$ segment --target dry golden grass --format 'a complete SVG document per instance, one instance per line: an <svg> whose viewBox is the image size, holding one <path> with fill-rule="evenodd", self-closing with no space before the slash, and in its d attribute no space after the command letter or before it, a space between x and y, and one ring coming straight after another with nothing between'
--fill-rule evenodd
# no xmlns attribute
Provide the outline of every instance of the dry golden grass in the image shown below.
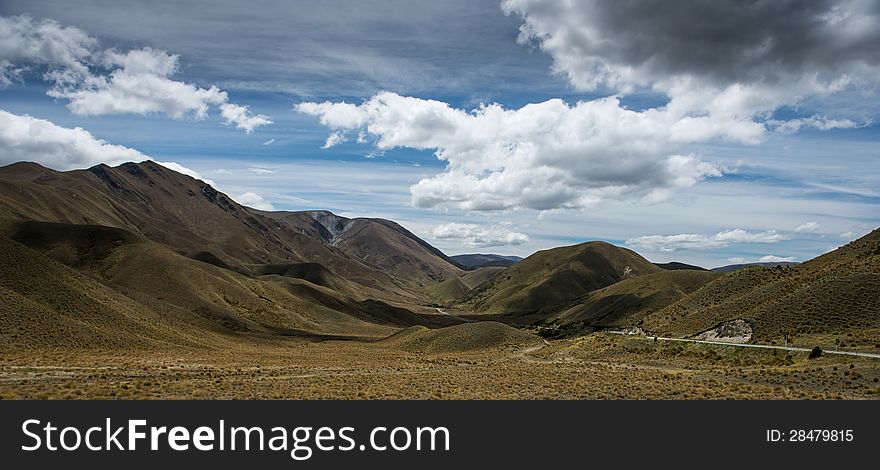
<svg viewBox="0 0 880 470"><path fill-rule="evenodd" d="M242 343L222 350L182 349L120 353L116 352L82 351L31 353L17 352L0 354L0 398L129 399L579 399L880 399L880 360L824 356L814 360L806 359L806 353L790 354L705 345L657 343L645 339L596 334L584 337L554 341L544 348L497 348L458 353L436 354L406 351L394 346L375 342L278 340Z"/></svg>

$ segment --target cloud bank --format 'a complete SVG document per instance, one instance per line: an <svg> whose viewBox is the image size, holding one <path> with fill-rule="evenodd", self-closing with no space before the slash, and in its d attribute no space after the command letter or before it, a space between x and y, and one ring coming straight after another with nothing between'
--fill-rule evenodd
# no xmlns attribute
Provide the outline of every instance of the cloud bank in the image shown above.
<svg viewBox="0 0 880 470"><path fill-rule="evenodd" d="M673 252L683 250L705 250L728 247L732 244L747 243L775 243L788 239L783 235L773 230L758 232L751 232L738 228L733 230L721 231L712 236L697 234L657 235L642 236L625 240L626 245L652 252Z"/></svg>
<svg viewBox="0 0 880 470"><path fill-rule="evenodd" d="M738 139L725 126L708 127L681 121L663 110L632 111L622 107L615 97L569 104L557 99L509 110L496 104L482 106L470 112L433 100L426 100L384 92L359 105L342 102L302 103L295 107L296 111L315 116L332 131L324 147L333 146L356 134L360 141L370 137L379 149L403 147L435 150L437 158L448 163L446 170L435 177L423 179L411 187L413 205L420 207L444 207L475 211L486 211L524 208L542 210L588 207L605 199L662 201L674 189L688 187L707 177L721 176L718 167L695 156L678 154L676 150L685 143L719 137Z"/></svg>
<svg viewBox="0 0 880 470"><path fill-rule="evenodd" d="M822 227L818 222L813 221L809 221L802 224L795 228L795 232L804 233L816 233L820 231Z"/></svg>
<svg viewBox="0 0 880 470"><path fill-rule="evenodd" d="M797 258L793 256L783 257L778 256L774 255L767 255L760 258L758 262L765 262L769 263L778 262L794 262Z"/></svg>
<svg viewBox="0 0 880 470"><path fill-rule="evenodd" d="M447 223L435 227L432 232L433 238L441 240L450 240L458 242L461 246L471 248L478 248L521 245L529 242L529 237L525 234L510 230L510 224L501 223L486 227L475 224L457 223Z"/></svg>

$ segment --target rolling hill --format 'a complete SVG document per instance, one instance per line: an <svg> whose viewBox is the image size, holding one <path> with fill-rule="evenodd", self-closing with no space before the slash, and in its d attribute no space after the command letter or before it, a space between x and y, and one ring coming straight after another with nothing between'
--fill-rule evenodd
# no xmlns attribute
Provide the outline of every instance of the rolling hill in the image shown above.
<svg viewBox="0 0 880 470"><path fill-rule="evenodd" d="M424 327L416 326L402 330L381 341L383 345L414 353L431 354L457 353L496 349L521 350L531 347L536 348L541 346L544 342L539 337L534 335L497 322L480 322L476 323L467 323L433 330Z"/></svg>
<svg viewBox="0 0 880 470"><path fill-rule="evenodd" d="M258 212L263 216L279 222L297 232L307 234L329 245L338 249L348 257L382 272L423 285L430 285L462 274L462 267L437 249L422 240L395 222L383 219L357 218L352 219L341 217L326 211L281 212Z"/></svg>
<svg viewBox="0 0 880 470"><path fill-rule="evenodd" d="M628 278L604 288L592 291L576 301L573 305L550 317L546 323L555 325L570 332L588 331L594 328L624 328L640 326L643 318L683 298L721 275L707 271L687 270L672 270Z"/></svg>
<svg viewBox="0 0 880 470"><path fill-rule="evenodd" d="M493 278L506 268L500 267L493 267L489 266L475 269L467 272L461 276L448 279L433 286L428 290L428 296L434 301L444 305L448 305L462 298L472 291L477 286Z"/></svg>
<svg viewBox="0 0 880 470"><path fill-rule="evenodd" d="M734 271L716 279L684 298L644 319L644 328L655 333L682 336L695 335L732 321L743 320L749 324L753 332L752 340L756 342L781 342L782 337L787 334L792 338L831 335L847 337L854 343L864 342L874 344L880 330L880 228L863 237L831 252L796 266L751 267Z"/></svg>
<svg viewBox="0 0 880 470"><path fill-rule="evenodd" d="M312 232L280 220L291 213L267 214L240 205L205 183L150 162L59 172L26 162L0 168L0 233L4 257L0 278L3 294L1 348L129 348L217 346L246 337L265 338L281 336L382 337L402 327L432 323L404 307L422 302L421 282L428 283L433 277L456 276L465 272L441 253L395 223L376 219L342 219L347 236L334 240L320 220L336 218L331 213L303 213L298 215L313 222ZM374 258L365 264L358 250L375 249ZM390 270L390 263L398 262L404 266Z"/></svg>
<svg viewBox="0 0 880 470"><path fill-rule="evenodd" d="M688 337L749 328L753 342L774 342L786 334L795 338L842 337L857 346L880 338L880 230L806 263L739 267L723 274L680 263L652 264L633 251L597 241L541 251L506 267L512 260L492 254L448 257L395 222L372 218L345 218L326 211L266 212L242 206L207 184L149 161L60 172L27 162L0 167L0 293L0 349L29 349L217 347L246 338L261 340L286 336L382 338L413 325L435 327L459 320L445 315L441 321L413 311L428 312L435 305L447 306L474 319L488 313L516 324L538 321L572 335L598 328L640 327L655 334ZM531 341L496 325L467 325L435 332L414 328L387 340L412 351L457 350L454 344L498 346L509 339Z"/></svg>
<svg viewBox="0 0 880 470"><path fill-rule="evenodd" d="M264 212L242 206L204 182L173 171L151 161L113 166L99 165L86 170L59 172L31 163L18 163L0 168L0 219L15 221L28 220L115 227L163 245L174 251L201 261L243 273L260 274L283 265L319 264L334 275L345 279L353 289L346 294L369 296L400 303L415 301L421 286L461 274L462 270L442 253L393 222L376 219L345 219L326 212ZM287 273L300 272L291 267Z"/></svg>
<svg viewBox="0 0 880 470"><path fill-rule="evenodd" d="M577 245L540 251L509 267L475 288L461 302L463 308L476 312L493 313L530 313L538 311L552 311L562 304L572 301L591 291L605 287L627 278L658 272L662 270L632 251L603 242L590 242Z"/></svg>
<svg viewBox="0 0 880 470"><path fill-rule="evenodd" d="M736 271L742 269L753 267L790 267L800 264L797 262L758 262L754 263L749 263L728 265L712 268L711 271L724 273Z"/></svg>
<svg viewBox="0 0 880 470"><path fill-rule="evenodd" d="M28 260L28 266L35 274L24 276L10 268L1 273L0 280L20 298L42 304L41 295L82 298L73 288L52 284L56 280L74 279L88 289L105 293L103 302L75 306L70 312L76 316L81 312L96 311L96 328L100 329L100 310L121 311L162 324L162 318L170 312L183 318L187 324L178 326L176 332L185 337L201 338L200 329L208 325L207 331L232 337L237 334L264 336L273 335L327 335L382 336L395 328L427 323L422 317L376 300L351 298L337 291L303 279L273 275L254 278L188 258L124 230L110 227L39 222L22 222L10 237L3 237L6 249L22 260ZM15 329L27 329L28 317L6 312L3 319L16 323ZM178 344L181 340L173 335L169 338L156 337L154 343ZM34 281L35 290L25 290L22 279ZM44 271L52 274L53 279L42 279L38 273ZM113 331L117 326L111 315L108 330ZM132 344L149 345L135 338L128 338ZM69 340L75 344L80 336L70 335Z"/></svg>

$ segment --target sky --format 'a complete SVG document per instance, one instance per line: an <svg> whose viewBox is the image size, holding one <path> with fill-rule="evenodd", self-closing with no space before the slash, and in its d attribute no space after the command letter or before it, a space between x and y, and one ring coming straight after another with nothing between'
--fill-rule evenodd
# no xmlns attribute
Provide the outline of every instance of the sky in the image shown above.
<svg viewBox="0 0 880 470"><path fill-rule="evenodd" d="M806 261L880 227L880 0L661 2L638 0L623 2L545 0L355 1L87 1L4 0L0 5L0 166L24 159L62 170L150 159L209 182L243 204L266 210L330 210L343 216L392 218L448 254L481 252L525 256L541 249L601 239L633 249L654 262L680 261L707 267L758 261Z"/></svg>

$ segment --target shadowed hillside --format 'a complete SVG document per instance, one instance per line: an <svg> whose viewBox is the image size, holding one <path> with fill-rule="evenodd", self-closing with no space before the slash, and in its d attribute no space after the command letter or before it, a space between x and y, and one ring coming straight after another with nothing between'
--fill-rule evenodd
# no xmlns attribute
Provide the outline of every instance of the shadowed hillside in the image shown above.
<svg viewBox="0 0 880 470"><path fill-rule="evenodd" d="M17 225L6 225L11 237L2 236L3 260L0 281L4 294L0 348L141 348L179 346L218 346L245 336L266 337L273 335L316 335L381 337L401 327L428 322L407 310L366 298L352 298L306 278L269 275L256 279L183 256L155 243L118 228L41 222L24 222Z"/></svg>
<svg viewBox="0 0 880 470"><path fill-rule="evenodd" d="M678 262L671 262L667 263L654 263L659 267L665 270L688 270L707 271L706 269L701 267L684 263Z"/></svg>
<svg viewBox="0 0 880 470"><path fill-rule="evenodd" d="M508 267L524 259L517 256L507 256L491 254L462 254L449 257L467 269L475 269L483 267Z"/></svg>

